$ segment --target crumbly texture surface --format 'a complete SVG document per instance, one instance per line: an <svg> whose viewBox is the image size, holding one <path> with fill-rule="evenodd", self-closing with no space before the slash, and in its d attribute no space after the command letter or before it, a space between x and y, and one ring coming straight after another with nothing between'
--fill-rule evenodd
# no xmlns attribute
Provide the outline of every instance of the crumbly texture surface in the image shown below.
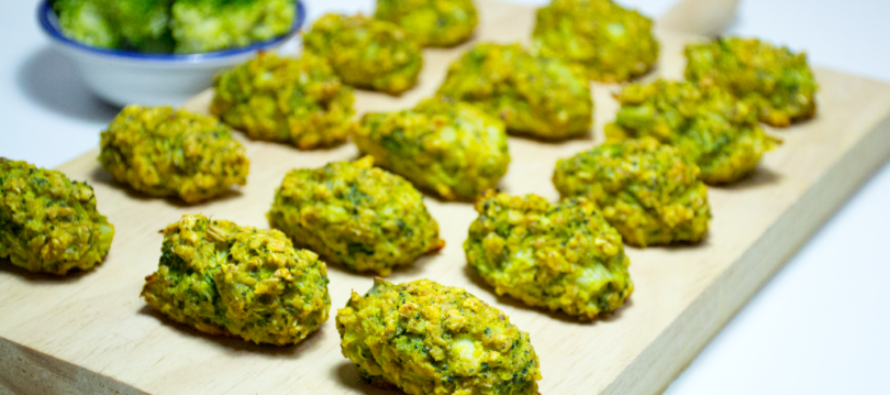
<svg viewBox="0 0 890 395"><path fill-rule="evenodd" d="M313 252L296 249L284 234L276 230L265 231L250 227L242 227L229 221L209 219L201 215L185 215L177 222L170 224L164 231L164 240L158 271L147 278L141 295L148 304L174 320L210 334L236 336L255 343L282 345L297 344L317 329L328 319L330 307L326 266Z"/></svg>
<svg viewBox="0 0 890 395"><path fill-rule="evenodd" d="M269 40L282 35L290 31L296 16L296 2L292 0L175 0L171 10L171 31L176 43L176 53L200 53L247 46L253 43Z"/></svg>
<svg viewBox="0 0 890 395"><path fill-rule="evenodd" d="M616 116L616 121L606 126L606 134L609 140L615 141L650 136L663 143L672 145L698 165L701 170L700 178L709 184L722 184L735 182L749 174L755 169L764 153L777 147L781 141L766 134L757 122L757 112L752 106L735 98L731 93L717 86L700 87L693 83L661 80L652 83L627 85L616 97L621 106Z"/></svg>
<svg viewBox="0 0 890 395"><path fill-rule="evenodd" d="M363 296L353 292L346 306L337 312L336 325L341 337L341 349L344 356L354 362L361 376L372 383L384 387L396 387L411 395L444 394L465 395L537 395L537 380L541 379L538 358L527 334L511 323L505 314L468 293L463 288L444 286L426 279L400 284L392 284L377 278L373 287Z"/></svg>
<svg viewBox="0 0 890 395"><path fill-rule="evenodd" d="M451 47L467 41L471 37L478 22L477 10L472 0L377 0L375 18L391 22L403 29L410 38L416 41L423 47Z"/></svg>
<svg viewBox="0 0 890 395"><path fill-rule="evenodd" d="M10 263L30 271L64 275L73 270L89 270L101 262L109 251L115 231L114 226L97 211L96 200L92 187L83 182L70 181L62 172L35 167L26 162L0 158L0 259L8 259Z"/></svg>
<svg viewBox="0 0 890 395"><path fill-rule="evenodd" d="M658 60L659 45L652 32L652 21L636 11L623 8L611 0L552 0L549 5L538 9L533 35L533 45L541 55L560 58L569 63L584 68L588 79L605 82L621 82L630 80L648 73Z"/></svg>
<svg viewBox="0 0 890 395"><path fill-rule="evenodd" d="M355 162L334 162L317 169L296 169L287 174L277 191L272 207L267 216L272 226L285 232L299 246L317 252L328 262L339 264L352 271L372 272L386 276L396 267L410 265L420 256L444 248L444 241L439 238L439 226L429 213L419 192L403 178L373 166L373 157L366 157Z"/></svg>
<svg viewBox="0 0 890 395"><path fill-rule="evenodd" d="M682 155L673 147L661 144L653 138L645 137L638 140L628 140L618 143L605 144L567 159L559 160L552 180L563 198L585 197L596 203L600 207L605 218L622 236L626 243L639 246L701 241L707 234L711 214L707 196L707 187L698 177L700 172L698 166Z"/></svg>
<svg viewBox="0 0 890 395"><path fill-rule="evenodd" d="M480 215L471 225L464 247L468 264L500 295L507 294L529 305L562 311L585 321L613 312L620 307L635 289L628 272L629 260L625 254L621 236L605 219L594 203L584 198L571 198L554 205L538 195L512 196L489 191L476 202L475 209Z"/></svg>
<svg viewBox="0 0 890 395"><path fill-rule="evenodd" d="M251 139L290 143L301 149L310 149L337 145L344 142L352 126L354 96L351 88L342 84L339 78L324 59L307 53L298 59L277 56L273 53L259 53L257 57L230 70L218 74L214 79L215 95L210 108L211 113L233 128L244 131Z"/></svg>
<svg viewBox="0 0 890 395"><path fill-rule="evenodd" d="M229 128L212 117L166 107L142 107L133 105L126 107L101 134L99 161L116 181L127 184L136 190L155 197L177 197L188 203L198 203L226 193L234 185L246 185L249 168L249 160L241 143L234 139Z"/></svg>
<svg viewBox="0 0 890 395"><path fill-rule="evenodd" d="M326 14L316 21L309 32L304 35L305 50L326 58L343 82L352 86L397 95L415 86L423 64L422 54L419 45L397 26L389 22L372 19L360 14L348 17L336 14Z"/></svg>
<svg viewBox="0 0 890 395"><path fill-rule="evenodd" d="M471 103L504 121L509 132L544 140L560 140L588 135L593 121L593 102L588 82L579 68L570 66L555 58L535 56L518 44L483 43L476 46L450 65L446 79L438 90L440 95Z"/></svg>
<svg viewBox="0 0 890 395"><path fill-rule="evenodd" d="M432 98L421 101L414 109L390 113L373 113L365 115L353 139L361 153L374 156L376 164L406 178L419 188L430 191L447 200L472 200L485 190L496 188L499 181L507 171L510 160L504 124L498 119L469 104L441 98Z"/></svg>
<svg viewBox="0 0 890 395"><path fill-rule="evenodd" d="M128 50L151 53L180 53L185 54L209 52L241 47L278 37L290 31L296 17L296 3L292 0L56 0L53 5L60 22L63 34L76 41L94 47Z"/></svg>
<svg viewBox="0 0 890 395"><path fill-rule="evenodd" d="M796 53L785 47L777 47L759 40L734 37L722 37L710 42L688 45L685 50L687 60L686 79L704 86L714 85L723 87L759 111L759 120L775 127L785 127L794 122L811 118L816 114L817 107L815 95L818 85L808 63L806 53Z"/></svg>

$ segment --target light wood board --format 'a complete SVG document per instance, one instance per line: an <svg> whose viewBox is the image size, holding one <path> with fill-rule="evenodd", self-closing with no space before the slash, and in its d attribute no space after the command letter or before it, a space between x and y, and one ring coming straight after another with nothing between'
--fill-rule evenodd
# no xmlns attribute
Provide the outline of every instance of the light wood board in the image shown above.
<svg viewBox="0 0 890 395"><path fill-rule="evenodd" d="M541 360L543 394L656 393L663 389L757 290L890 155L890 85L826 70L818 70L820 110L815 120L774 133L785 140L784 146L768 154L754 176L735 186L709 189L714 217L709 237L700 245L669 248L629 249L635 294L612 318L583 324L568 317L526 307L508 298L499 298L467 270L461 245L475 214L470 204L426 200L448 244L440 254L419 260L413 268L395 272L389 280L399 282L426 277L465 289L506 312L514 323L529 333ZM107 261L92 271L63 279L31 274L0 262L0 393L77 394L387 394L362 382L352 363L342 357L333 318L321 330L297 346L281 348L251 345L240 340L205 335L164 318L138 298L145 276L156 270L162 238L158 231L184 213L201 213L247 225L268 227L264 215L284 174L292 168L321 166L328 161L354 159L358 153L352 145L321 151L302 152L284 145L246 142L252 163L248 186L218 201L189 207L165 200L142 197L112 183L96 161L96 150L59 168L76 180L87 180L95 187L100 209L118 229ZM602 142L601 127L613 117L616 105L609 96L618 86L595 85L596 114L595 133L588 139L550 145L511 137L510 148L513 161L501 189L512 194L536 193L556 201L557 194L550 181L555 161ZM427 51L421 86L398 98L360 91L356 102L360 111L402 109L435 91L448 65L465 47ZM531 8L480 1L483 22L477 37L500 41L527 41L534 18ZM343 306L352 290L363 292L372 285L372 277L351 274L331 265L330 290L334 310ZM681 50L690 37L661 31L662 55L658 73L679 78L684 67ZM202 95L187 107L205 111L210 96Z"/></svg>

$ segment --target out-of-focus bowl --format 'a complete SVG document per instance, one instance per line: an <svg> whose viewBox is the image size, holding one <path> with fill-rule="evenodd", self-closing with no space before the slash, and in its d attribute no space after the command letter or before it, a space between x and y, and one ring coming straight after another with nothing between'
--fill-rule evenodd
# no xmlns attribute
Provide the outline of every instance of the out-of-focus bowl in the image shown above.
<svg viewBox="0 0 890 395"><path fill-rule="evenodd" d="M108 102L121 107L130 104L155 105L174 105L184 102L211 85L213 74L251 59L258 51L281 50L286 53L284 46L292 44L294 37L304 23L306 14L302 1L297 1L297 14L292 27L288 33L267 41L256 43L246 47L221 51L197 54L154 54L92 47L70 39L62 33L60 24L49 0L43 0L38 7L38 19L41 26L56 47L75 62L87 86L98 96Z"/></svg>

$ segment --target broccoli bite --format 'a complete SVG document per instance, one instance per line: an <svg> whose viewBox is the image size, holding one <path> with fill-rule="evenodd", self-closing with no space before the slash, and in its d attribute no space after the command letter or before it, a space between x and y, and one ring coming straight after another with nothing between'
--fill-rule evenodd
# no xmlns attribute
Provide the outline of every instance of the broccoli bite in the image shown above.
<svg viewBox="0 0 890 395"><path fill-rule="evenodd" d="M473 33L478 21L477 11L472 0L377 0L375 18L393 23L403 29L410 38L424 47L451 47L467 41Z"/></svg>
<svg viewBox="0 0 890 395"><path fill-rule="evenodd" d="M170 19L169 9L174 0L128 0L124 1L106 0L56 0L53 5L61 26L63 34L74 40L90 46L112 49L124 49L148 52L170 52L174 45L172 36L168 26Z"/></svg>
<svg viewBox="0 0 890 395"><path fill-rule="evenodd" d="M441 98L432 98L421 101L414 109L390 113L376 113L366 114L353 138L361 153L374 156L377 165L404 177L419 188L431 191L446 200L472 200L485 190L495 188L506 172L510 161L505 130L502 122L469 104Z"/></svg>
<svg viewBox="0 0 890 395"><path fill-rule="evenodd" d="M563 311L567 314L588 320L610 313L622 306L635 288L628 274L629 259L625 254L621 236L604 218L594 203L584 198L569 198L556 205L537 195L513 196L488 191L476 203L475 207L480 217L471 224L468 237L464 244L468 264L500 295L506 294L519 299L528 305Z"/></svg>
<svg viewBox="0 0 890 395"><path fill-rule="evenodd" d="M230 48L249 46L251 43L269 40L289 32L296 16L296 2L292 0L176 0L171 9L172 19L171 24L172 34L176 41L175 53L193 53L210 52Z"/></svg>
<svg viewBox="0 0 890 395"><path fill-rule="evenodd" d="M426 279L400 284L392 284L377 278L372 288L363 297L354 291L345 308L338 310L336 324L341 340L341 350L344 356L354 362L361 376L372 384L382 387L396 387L411 395L441 394L482 395L536 395L541 377L538 358L527 333L518 329L503 312L487 304L461 288L445 286Z"/></svg>
<svg viewBox="0 0 890 395"><path fill-rule="evenodd" d="M606 136L612 141L650 136L663 143L672 145L698 165L701 170L700 179L709 184L733 183L753 171L764 153L774 149L781 141L766 134L757 122L757 114L753 107L737 99L727 91L717 86L700 87L692 83L661 80L652 83L627 85L616 98L621 105L614 122L606 126Z"/></svg>
<svg viewBox="0 0 890 395"><path fill-rule="evenodd" d="M207 334L237 336L257 344L288 345L298 343L315 331L328 319L330 304L326 267L316 254L309 251L296 249L285 235L276 230L264 231L222 220L211 220L201 215L185 215L177 222L171 224L165 229L161 256L157 272L147 277L141 295L149 305L176 321L193 327Z"/></svg>
<svg viewBox="0 0 890 395"><path fill-rule="evenodd" d="M550 4L538 10L533 35L533 45L541 55L559 58L569 63L584 68L586 77L592 80L606 82L621 82L630 80L648 73L654 66L658 57L659 45L652 33L652 21L636 11L628 10L610 0L553 0Z"/></svg>
<svg viewBox="0 0 890 395"><path fill-rule="evenodd" d="M132 105L125 108L101 134L99 161L115 180L128 185L136 190L155 197L177 197L189 204L201 202L226 193L232 185L246 185L249 168L249 161L245 154L245 148L233 137L230 129L211 117L165 107L144 107Z"/></svg>
<svg viewBox="0 0 890 395"><path fill-rule="evenodd" d="M439 226L429 213L419 192L403 178L374 167L372 157L366 157L354 162L332 162L321 168L293 170L287 174L277 191L272 207L267 216L271 225L289 235L296 245L315 251L328 262L341 265L349 270L359 272L373 272L384 276L389 274L393 268L412 264L419 256L444 248L444 241L439 238Z"/></svg>
<svg viewBox="0 0 890 395"><path fill-rule="evenodd" d="M194 53L209 52L244 46L278 37L290 31L296 16L296 2L292 0L56 0L53 5L63 32L67 37L87 45L104 48L130 50L153 53Z"/></svg>
<svg viewBox="0 0 890 395"><path fill-rule="evenodd" d="M344 142L352 125L354 96L351 88L343 85L324 59L307 53L298 59L279 57L273 53L260 53L257 57L231 70L220 73L214 79L215 95L210 108L211 113L233 128L244 131L251 139L290 143L301 149L310 149L336 145Z"/></svg>
<svg viewBox="0 0 890 395"><path fill-rule="evenodd" d="M508 132L544 140L559 140L588 135L593 121L593 103L588 82L579 68L568 65L557 59L535 56L518 44L483 43L476 46L450 65L446 78L438 91L439 95L470 103L494 116L498 116L505 122Z"/></svg>
<svg viewBox="0 0 890 395"><path fill-rule="evenodd" d="M756 39L746 39L735 37L722 37L710 42L688 45L685 50L687 60L686 79L704 86L716 85L725 88L742 100L753 106L759 113L759 120L775 127L785 127L794 122L810 118L815 115L817 106L815 96L818 86L812 71L808 63L806 53L795 53L785 47L780 48Z"/></svg>
<svg viewBox="0 0 890 395"><path fill-rule="evenodd" d="M10 263L30 271L64 275L73 270L88 270L103 261L110 248L116 230L97 210L96 198L91 186L84 182L72 181L59 171L38 168L26 162L0 158L0 259L8 259Z"/></svg>
<svg viewBox="0 0 890 395"><path fill-rule="evenodd" d="M575 197L585 197L597 204L601 209L604 217L622 236L626 243L642 247L679 242L698 242L706 237L711 216L706 186L698 179L700 168L670 145L663 145L653 138L645 137L600 146L567 159L558 160L553 177L554 185L564 199Z"/></svg>
<svg viewBox="0 0 890 395"><path fill-rule="evenodd" d="M355 87L374 90L397 95L415 86L423 63L422 56L419 45L410 39L406 33L392 23L371 19L361 14L349 17L335 14L325 14L314 23L310 32L304 35L304 45L306 51L326 58L344 83Z"/></svg>

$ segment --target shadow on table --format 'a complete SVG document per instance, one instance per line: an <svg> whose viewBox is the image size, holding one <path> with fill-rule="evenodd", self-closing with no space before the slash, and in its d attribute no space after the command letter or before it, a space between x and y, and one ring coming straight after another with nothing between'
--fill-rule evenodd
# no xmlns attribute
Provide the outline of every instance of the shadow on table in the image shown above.
<svg viewBox="0 0 890 395"><path fill-rule="evenodd" d="M202 332L188 325L177 322L150 306L145 305L138 310L138 314L155 318L164 326L180 332L189 336L203 339L208 342L224 349L231 354L242 354L251 355L262 354L268 357L285 359L296 358L304 354L302 351L315 345L325 335L318 330L314 331L298 344L294 345L279 346L266 344L256 344L234 335L213 335Z"/></svg>
<svg viewBox="0 0 890 395"><path fill-rule="evenodd" d="M51 47L47 46L30 55L20 67L16 74L17 87L31 100L43 107L66 116L86 121L101 122L108 122L117 114L118 109L102 101L93 95L84 83L74 63L60 52Z"/></svg>
<svg viewBox="0 0 890 395"><path fill-rule="evenodd" d="M366 395L377 395L402 394L404 393L396 389L389 390L376 387L362 379L355 364L345 359L344 361L336 365L332 370L331 375L354 392Z"/></svg>

